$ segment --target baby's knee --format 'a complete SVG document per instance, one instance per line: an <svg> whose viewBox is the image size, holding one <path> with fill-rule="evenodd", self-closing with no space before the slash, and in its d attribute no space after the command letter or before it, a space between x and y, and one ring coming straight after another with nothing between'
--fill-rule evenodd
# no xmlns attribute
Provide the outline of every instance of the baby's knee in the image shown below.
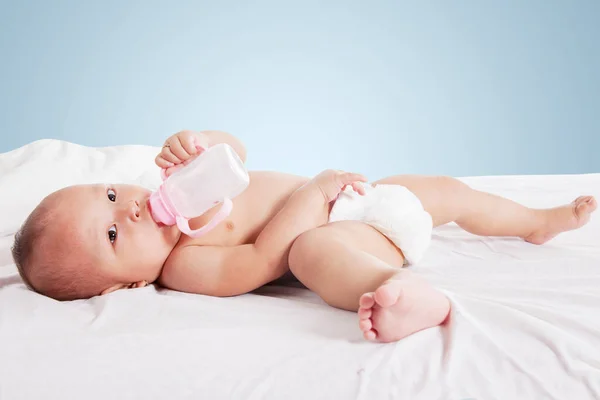
<svg viewBox="0 0 600 400"><path fill-rule="evenodd" d="M310 251L317 239L318 234L318 228L307 231L300 235L293 243L290 249L288 260L289 265L292 270L298 266L305 264L307 258L310 257Z"/></svg>
<svg viewBox="0 0 600 400"><path fill-rule="evenodd" d="M312 266L318 265L318 259L322 253L322 248L327 239L331 235L322 226L308 231L300 235L293 243L290 250L288 258L289 269L296 275L304 272Z"/></svg>

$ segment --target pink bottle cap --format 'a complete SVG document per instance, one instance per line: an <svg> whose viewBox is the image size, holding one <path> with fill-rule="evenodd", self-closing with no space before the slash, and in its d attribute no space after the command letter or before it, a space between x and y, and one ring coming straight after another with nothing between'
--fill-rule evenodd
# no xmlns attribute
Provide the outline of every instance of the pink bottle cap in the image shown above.
<svg viewBox="0 0 600 400"><path fill-rule="evenodd" d="M152 193L149 199L150 207L151 214L153 219L157 222L170 226L176 224L176 217L168 203L167 204L166 198L163 193L164 189L163 185L161 185L158 190Z"/></svg>

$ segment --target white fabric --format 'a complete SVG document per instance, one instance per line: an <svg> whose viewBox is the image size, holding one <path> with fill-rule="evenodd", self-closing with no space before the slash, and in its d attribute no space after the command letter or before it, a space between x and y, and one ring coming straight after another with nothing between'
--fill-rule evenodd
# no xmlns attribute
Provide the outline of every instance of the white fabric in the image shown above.
<svg viewBox="0 0 600 400"><path fill-rule="evenodd" d="M430 243L432 230L432 217L424 210L420 201L411 191L404 187L396 185L387 185L381 184L374 187L367 185L363 186L367 194L361 195L354 191L351 187L347 187L338 197L330 213L329 222L334 222L348 220L361 221L375 228L393 242L403 253L407 264L415 264L421 259Z"/></svg>
<svg viewBox="0 0 600 400"><path fill-rule="evenodd" d="M452 225L435 229L430 248L415 270L449 294L454 309L447 326L426 330L399 342L385 345L362 341L355 314L330 308L304 288L268 287L255 294L222 299L147 288L119 292L90 300L60 303L25 290L9 257L12 234L41 196L64 184L85 181L133 181L160 182L151 165L156 149L141 147L119 147L97 150L54 141L42 141L0 157L0 271L0 399L38 399L290 399L579 399L600 399L600 216L581 230L564 234L544 246L534 246L516 239L475 237ZM573 176L526 176L470 178L464 180L476 188L500 194L529 205L542 207L568 202L583 192L600 196L600 174Z"/></svg>
<svg viewBox="0 0 600 400"><path fill-rule="evenodd" d="M0 155L0 210L2 219L0 223L0 236L16 232L24 219L43 197L60 188L71 185L86 183L109 183L113 182L130 183L137 183L154 188L161 184L159 169L154 164L154 158L160 149L147 146L128 146L97 148L91 148L56 140L40 140L10 152Z"/></svg>

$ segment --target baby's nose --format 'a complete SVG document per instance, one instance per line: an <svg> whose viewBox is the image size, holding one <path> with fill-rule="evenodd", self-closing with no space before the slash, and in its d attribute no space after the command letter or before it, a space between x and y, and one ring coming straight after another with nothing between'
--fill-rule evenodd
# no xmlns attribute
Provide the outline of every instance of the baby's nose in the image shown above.
<svg viewBox="0 0 600 400"><path fill-rule="evenodd" d="M140 211L139 204L137 200L133 200L128 203L128 216L131 220L135 221L139 220L140 216Z"/></svg>

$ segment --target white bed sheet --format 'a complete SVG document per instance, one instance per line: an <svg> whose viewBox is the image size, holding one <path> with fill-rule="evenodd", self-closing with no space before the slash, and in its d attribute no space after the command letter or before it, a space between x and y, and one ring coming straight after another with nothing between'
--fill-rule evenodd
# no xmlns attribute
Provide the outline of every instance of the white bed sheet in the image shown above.
<svg viewBox="0 0 600 400"><path fill-rule="evenodd" d="M153 287L119 292L85 301L59 303L26 290L17 275L9 251L15 231L32 208L47 193L65 185L82 182L137 182L154 188L160 180L152 164L157 148L134 146L95 149L47 139L0 156L0 399L102 399L106 398L195 399L600 399L600 216L583 229L561 235L543 247L534 246L515 239L475 237L452 225L436 229L431 247L419 266L411 267L448 293L454 308L447 326L430 329L393 344L374 344L362 341L355 314L330 308L306 289L271 286L253 294L224 299L178 293ZM543 207L568 202L583 192L600 196L600 174L570 176L523 176L468 178L464 180L476 188L506 196L531 206Z"/></svg>

